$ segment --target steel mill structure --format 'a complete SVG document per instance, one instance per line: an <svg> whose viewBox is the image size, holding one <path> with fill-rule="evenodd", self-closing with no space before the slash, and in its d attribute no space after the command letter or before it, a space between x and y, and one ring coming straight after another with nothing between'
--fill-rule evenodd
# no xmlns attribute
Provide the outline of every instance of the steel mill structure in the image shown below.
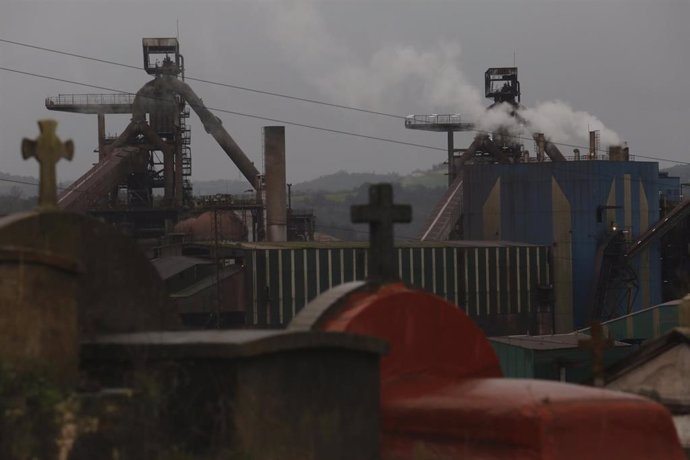
<svg viewBox="0 0 690 460"><path fill-rule="evenodd" d="M405 128L447 132L449 188L430 215L418 237L425 242L456 240L514 241L550 247L554 277L552 286L554 331L565 332L585 326L592 320L608 320L682 295L665 287L670 284L683 284L677 278L687 271L688 258L678 257L678 250L687 238L676 231L673 240L665 237L678 227L687 228L690 200L680 201L680 180L660 173L656 162L633 161L626 146L611 146L606 154L600 151L598 130L589 132L590 145L586 154L575 148L572 156L565 156L545 133L534 132L520 114L520 87L517 68L489 68L485 74L485 96L494 101L486 110L507 110L526 135L502 127L491 133L479 131L467 149L454 149L453 132L476 130L472 124L462 122L457 115L409 115L405 121ZM534 154L530 154L522 141L534 139Z"/></svg>
<svg viewBox="0 0 690 460"><path fill-rule="evenodd" d="M205 128L240 171L254 192L253 196L234 200L223 199L222 209L250 213L246 223L255 240L286 240L287 232L284 127L268 127L264 129L264 140L267 178L261 174L223 126L221 120L212 113L184 80L185 65L177 38L144 38L142 42L144 71L155 77L134 94L69 94L46 98L45 105L50 110L98 115L98 163L59 195L59 207L65 210L90 213L117 225L137 238L159 237L171 232L177 221L192 214L217 209L216 199L201 201L193 199L190 179L192 171L191 133L187 120L190 116L190 109L196 113ZM106 114L132 114L131 121L118 137L106 137ZM299 224L305 219L301 214Z"/></svg>
<svg viewBox="0 0 690 460"><path fill-rule="evenodd" d="M679 290L690 284L690 258L686 249L690 201L681 201L679 179L660 174L656 162L633 161L627 146L613 146L602 154L598 131L589 132L590 146L565 155L547 134L534 131L521 116L521 91L517 67L489 68L485 74L485 95L491 102L486 110L501 110L513 116L513 127L500 127L493 132L480 131L457 114L409 115L404 128L447 133L448 190L432 211L415 242L396 242L393 274L413 286L435 293L460 307L489 334L566 333L588 325L590 320L608 320L678 297ZM143 38L143 69L154 77L135 94L62 95L46 99L47 109L98 115L98 163L59 195L58 204L62 209L97 216L137 238L150 240L149 253L185 323L197 326L284 327L309 302L334 285L371 276L362 244L349 242L314 243L314 214L293 209L286 177L285 127L263 127L263 173L259 171L185 80L185 62L176 38ZM192 110L247 180L251 195L193 197L191 193L192 150L188 119ZM106 136L106 114L131 114L131 120L120 136ZM477 131L468 148L455 148L455 132Z"/></svg>

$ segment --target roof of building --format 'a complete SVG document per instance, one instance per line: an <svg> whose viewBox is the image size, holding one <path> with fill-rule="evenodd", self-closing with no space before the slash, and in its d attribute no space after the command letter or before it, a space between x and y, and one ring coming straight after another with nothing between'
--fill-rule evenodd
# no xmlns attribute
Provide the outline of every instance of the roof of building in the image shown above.
<svg viewBox="0 0 690 460"><path fill-rule="evenodd" d="M288 242L237 242L229 243L224 241L221 245L224 247L235 247L239 249L257 249L261 250L268 249L303 249L330 248L334 249L345 248L359 248L366 249L370 243L363 241L311 241L307 242L301 241L292 241ZM516 242L498 241L472 241L468 240L456 241L408 241L396 241L394 246L405 248L435 248L451 247L464 248L487 247L542 247L544 246L532 244Z"/></svg>
<svg viewBox="0 0 690 460"><path fill-rule="evenodd" d="M165 280L196 265L209 264L214 262L210 260L186 256L170 256L154 259L151 261L163 280Z"/></svg>
<svg viewBox="0 0 690 460"><path fill-rule="evenodd" d="M243 269L238 265L231 265L231 266L223 269L217 274L211 274L191 285L177 292L172 293L170 297L177 298L183 298L190 297L210 287L215 285L217 281L221 281L241 271Z"/></svg>
<svg viewBox="0 0 690 460"><path fill-rule="evenodd" d="M537 350L553 350L579 348L578 341L590 339L589 335L581 333L569 333L567 334L539 335L534 336L526 335L520 335L500 337L492 337L488 339L491 341L528 349ZM631 345L623 342L615 341L615 347L626 347Z"/></svg>
<svg viewBox="0 0 690 460"><path fill-rule="evenodd" d="M673 328L670 332L658 338L644 343L639 349L622 359L612 366L606 369L606 381L609 382L615 380L638 367L648 362L679 344L690 345L690 328L686 327Z"/></svg>

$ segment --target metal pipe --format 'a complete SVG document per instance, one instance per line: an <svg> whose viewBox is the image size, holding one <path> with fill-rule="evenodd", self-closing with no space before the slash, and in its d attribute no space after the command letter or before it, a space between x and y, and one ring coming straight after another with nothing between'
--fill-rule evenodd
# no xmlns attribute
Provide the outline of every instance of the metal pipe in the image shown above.
<svg viewBox="0 0 690 460"><path fill-rule="evenodd" d="M450 188L455 178L456 174L454 166L454 133L452 129L449 129L447 133L448 160L448 188Z"/></svg>
<svg viewBox="0 0 690 460"><path fill-rule="evenodd" d="M546 140L545 145L545 153L550 157L552 161L567 161L565 157L555 145L551 141Z"/></svg>
<svg viewBox="0 0 690 460"><path fill-rule="evenodd" d="M137 92L132 105L133 121L145 121L146 114L150 109L151 104L155 104L159 99L155 94L164 92L168 90L173 91L185 100L199 117L206 131L213 136L216 141L242 173L256 191L260 186L260 173L222 125L222 121L206 108L202 101L186 83L176 78L163 76L147 83Z"/></svg>
<svg viewBox="0 0 690 460"><path fill-rule="evenodd" d="M190 105L201 120L207 132L211 134L225 152L235 164L252 186L257 190L260 186L260 174L254 165L247 157L231 136L224 128L220 119L215 116L204 106L202 101L191 89L188 85L176 79L172 79L172 85L177 91Z"/></svg>

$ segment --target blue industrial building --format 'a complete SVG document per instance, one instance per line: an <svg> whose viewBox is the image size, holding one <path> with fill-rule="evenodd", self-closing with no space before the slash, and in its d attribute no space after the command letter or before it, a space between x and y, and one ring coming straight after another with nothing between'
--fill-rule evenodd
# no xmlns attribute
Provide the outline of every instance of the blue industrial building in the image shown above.
<svg viewBox="0 0 690 460"><path fill-rule="evenodd" d="M540 287L540 293L549 292L549 309L552 316L551 332L566 333L585 326L592 320L605 321L676 297L690 289L690 269L689 232L690 200L682 200L680 179L658 171L658 162L632 162L627 145L609 145L607 154L602 152L598 131L589 131L589 149L583 153L575 147L572 158L567 158L545 133L533 132L534 157L525 148L521 137L516 137L506 125L491 132L479 131L467 149L455 149L453 132L473 130L473 125L461 122L458 115L410 116L406 117L405 128L442 132L448 134L448 190L435 206L419 234L420 241L472 240L521 242L550 248L552 284ZM509 108L517 123L522 125L519 82L516 67L488 69L485 75L485 96L494 101L488 110ZM500 298L511 297L506 291Z"/></svg>
<svg viewBox="0 0 690 460"><path fill-rule="evenodd" d="M659 220L659 194L678 194L678 181L671 178L660 180L657 162L584 160L579 161L551 161L508 164L467 164L463 169L463 183L461 234L463 239L517 241L552 247L554 278L554 314L556 331L563 332L586 326L591 317L597 284L604 275L601 260L604 249L611 243L612 235L618 235L629 244ZM626 282L636 288L628 290L627 310L635 311L661 302L661 266L658 241L653 241L628 262L635 279Z"/></svg>

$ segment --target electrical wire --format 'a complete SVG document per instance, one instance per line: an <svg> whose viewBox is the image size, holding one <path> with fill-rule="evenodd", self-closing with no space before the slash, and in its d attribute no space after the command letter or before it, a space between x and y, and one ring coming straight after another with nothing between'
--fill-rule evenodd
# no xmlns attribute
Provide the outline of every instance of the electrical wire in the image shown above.
<svg viewBox="0 0 690 460"><path fill-rule="evenodd" d="M326 106L397 119L405 119L405 116L392 113L361 108L342 104L332 103L316 99L295 96L228 83L221 82L189 76L185 76L185 79L202 83L260 94ZM43 51L126 68L141 70L140 67L110 60L102 59L84 55L26 43L0 38L0 42ZM289 122L247 114L219 109L212 109L221 112L241 116L276 122L313 129L318 129L329 132L367 138L380 141L386 139L373 136L369 136L337 130L296 123ZM447 151L445 149L389 139L385 140L405 145L441 151ZM686 162L644 155L634 155L638 157L658 161L662 161L680 164L690 164L690 162ZM588 150L589 146L580 145L557 141L549 140L552 144L561 146ZM94 85L78 83L64 79L52 78L59 81L118 92L132 94L124 91L110 89ZM492 134L492 132L478 129L467 130L480 134ZM533 138L516 135L511 137L532 142ZM596 151L606 152L605 149L600 148ZM5 68L1 70L9 70Z"/></svg>
<svg viewBox="0 0 690 460"><path fill-rule="evenodd" d="M234 89L293 100L353 111L383 116L398 119L404 119L405 117L401 115L346 105L328 102L311 98L299 97L271 91L257 89L234 84L221 82L185 75L184 79L212 85ZM137 70L142 71L141 67L104 59L58 50L0 38L0 42L68 56Z"/></svg>
<svg viewBox="0 0 690 460"><path fill-rule="evenodd" d="M393 139L340 130L302 123L268 117L206 106L207 109L216 112L223 113L277 123L332 133L396 144L426 149L446 152L448 149ZM135 93L119 89L90 84L51 76L42 74L4 67L0 67L0 70L51 80L82 86L116 92L117 93L134 95Z"/></svg>

